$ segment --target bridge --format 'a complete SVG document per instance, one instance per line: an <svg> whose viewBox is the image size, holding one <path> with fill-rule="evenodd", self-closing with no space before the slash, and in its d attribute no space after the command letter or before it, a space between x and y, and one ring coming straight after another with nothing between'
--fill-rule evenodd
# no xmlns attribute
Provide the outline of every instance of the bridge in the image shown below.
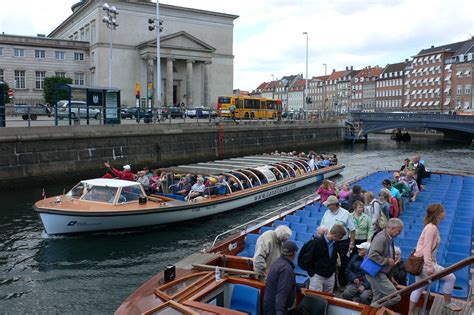
<svg viewBox="0 0 474 315"><path fill-rule="evenodd" d="M362 127L360 134L365 135L369 133L391 129L406 128L404 129L423 128L427 128L437 130L443 132L445 137L457 140L466 140L471 141L474 137L474 115L460 115L440 114L434 113L430 114L420 113L377 113L351 112L351 118L352 122L358 122Z"/></svg>

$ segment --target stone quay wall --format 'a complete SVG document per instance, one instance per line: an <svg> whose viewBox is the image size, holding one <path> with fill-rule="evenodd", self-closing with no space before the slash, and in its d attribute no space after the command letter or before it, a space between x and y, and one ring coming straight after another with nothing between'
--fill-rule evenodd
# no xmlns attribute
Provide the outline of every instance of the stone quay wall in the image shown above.
<svg viewBox="0 0 474 315"><path fill-rule="evenodd" d="M91 178L103 175L105 170L103 163L107 161L120 170L123 164L131 164L134 172L146 165L153 167L163 167L269 152L274 150L287 151L309 148L324 151L324 144L342 142L343 127L338 121L322 123L317 122L305 123L273 123L216 124L206 123L131 125L77 126L36 127L24 128L0 128L0 189L21 187L25 185L54 183L56 181L71 181L83 178Z"/></svg>

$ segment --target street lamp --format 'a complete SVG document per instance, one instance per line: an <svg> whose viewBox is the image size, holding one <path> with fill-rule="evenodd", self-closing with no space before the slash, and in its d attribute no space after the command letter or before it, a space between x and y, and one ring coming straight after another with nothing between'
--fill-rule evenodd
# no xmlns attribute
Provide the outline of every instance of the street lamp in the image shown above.
<svg viewBox="0 0 474 315"><path fill-rule="evenodd" d="M325 75L327 75L327 64L324 63L323 65L325 69L325 73L324 71Z"/></svg>
<svg viewBox="0 0 474 315"><path fill-rule="evenodd" d="M118 27L118 23L116 21L117 15L119 14L115 6L110 6L106 3L105 2L102 8L107 14L108 15L104 16L102 20L110 30L110 43L109 48L110 52L109 59L109 81L108 83L110 88L112 85L112 35L112 31L117 29L116 28Z"/></svg>
<svg viewBox="0 0 474 315"><path fill-rule="evenodd" d="M160 93L161 85L161 58L160 39L161 33L163 30L163 21L160 20L159 5L159 0L157 0L156 7L156 18L152 18L148 19L149 26L148 27L149 31L157 30L157 39L156 48L157 54L156 69L157 75L156 73L157 78L156 89L156 100L157 108L159 109L161 105L161 91Z"/></svg>
<svg viewBox="0 0 474 315"><path fill-rule="evenodd" d="M304 105L307 103L308 93L308 32L303 32L303 35L306 35L306 74L305 83L304 96L303 100L304 100L303 104L303 108L304 110L306 106Z"/></svg>
<svg viewBox="0 0 474 315"><path fill-rule="evenodd" d="M272 75L271 73L272 78L272 82L275 80L274 77L273 73Z"/></svg>

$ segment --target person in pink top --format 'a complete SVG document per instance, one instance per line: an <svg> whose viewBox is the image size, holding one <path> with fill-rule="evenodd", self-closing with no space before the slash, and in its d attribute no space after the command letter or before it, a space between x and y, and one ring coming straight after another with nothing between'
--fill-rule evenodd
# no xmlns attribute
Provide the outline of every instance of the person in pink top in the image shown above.
<svg viewBox="0 0 474 315"><path fill-rule="evenodd" d="M439 204L431 204L427 207L425 219L425 225L417 243L415 252L415 256L424 258L424 264L422 272L419 276L416 276L416 282L444 269L444 268L436 263L436 252L440 242L440 236L438 226L441 220L445 217L445 213L443 205ZM456 278L454 274L452 273L440 279L443 281L442 290L444 294L444 307L449 311L458 312L463 309L459 306L451 301L451 296L454 286ZM417 314L416 305L423 291L427 288L423 287L412 292L410 296L409 314L412 315Z"/></svg>
<svg viewBox="0 0 474 315"><path fill-rule="evenodd" d="M331 188L330 183L328 180L323 180L322 184L321 185L317 190L316 193L320 195L320 203L322 204L327 200L329 196L333 195L334 196L336 195L335 190Z"/></svg>
<svg viewBox="0 0 474 315"><path fill-rule="evenodd" d="M351 192L350 189L349 185L346 183L344 183L340 192L339 193L339 198L340 202L347 200Z"/></svg>

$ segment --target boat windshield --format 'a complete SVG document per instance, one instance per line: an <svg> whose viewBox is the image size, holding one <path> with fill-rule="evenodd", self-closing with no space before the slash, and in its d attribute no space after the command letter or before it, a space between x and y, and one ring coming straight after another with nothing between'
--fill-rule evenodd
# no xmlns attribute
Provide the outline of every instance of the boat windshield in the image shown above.
<svg viewBox="0 0 474 315"><path fill-rule="evenodd" d="M143 196L142 190L141 190L139 185L133 185L135 186L131 186L123 187L120 194L118 202L121 203L139 200L139 196Z"/></svg>
<svg viewBox="0 0 474 315"><path fill-rule="evenodd" d="M114 203L115 198L117 191L117 187L97 186L92 186L84 195L81 199L84 200L109 203Z"/></svg>
<svg viewBox="0 0 474 315"><path fill-rule="evenodd" d="M86 192L84 183L80 182L80 183L73 187L66 195L74 199L80 199Z"/></svg>

